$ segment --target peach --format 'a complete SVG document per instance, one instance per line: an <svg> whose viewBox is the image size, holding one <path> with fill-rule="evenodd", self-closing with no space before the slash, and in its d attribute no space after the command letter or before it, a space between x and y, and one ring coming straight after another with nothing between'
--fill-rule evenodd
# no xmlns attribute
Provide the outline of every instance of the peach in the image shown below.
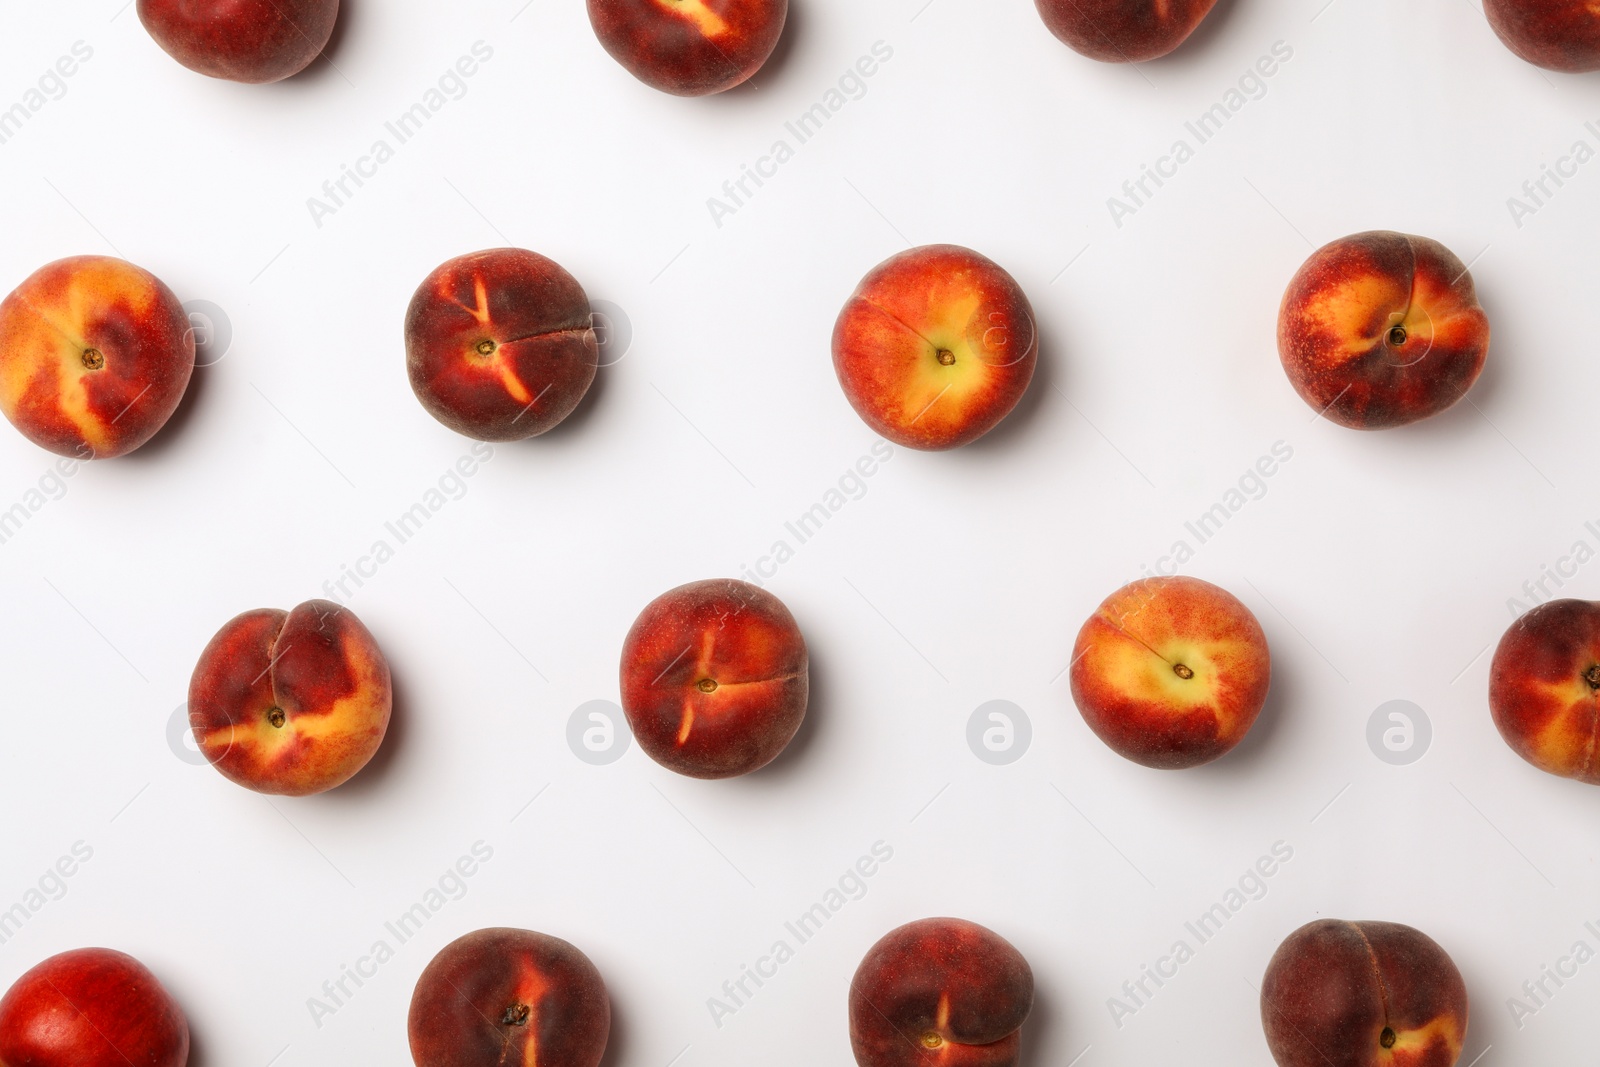
<svg viewBox="0 0 1600 1067"><path fill-rule="evenodd" d="M1070 665L1071 694L1087 724L1102 741L1125 758L1152 768L1177 769L1197 766L1219 758L1239 743L1257 718L1270 688L1270 654L1263 630L1249 609L1224 589L1195 578L1176 576L1144 578L1121 588L1105 600L1079 631Z"/></svg>
<svg viewBox="0 0 1600 1067"><path fill-rule="evenodd" d="M678 773L702 779L728 778L757 770L776 758L796 734L805 716L809 686L807 647L793 616L778 598L751 584L730 578L689 583L656 597L641 613L625 638L621 662L622 705L635 738L652 759Z"/></svg>
<svg viewBox="0 0 1600 1067"><path fill-rule="evenodd" d="M1216 4L1217 0L1035 0L1038 10L1048 28L1063 42L1084 56L1106 62L1140 62L1157 58L1172 52L1188 38Z"/></svg>
<svg viewBox="0 0 1600 1067"><path fill-rule="evenodd" d="M849 1027L856 1063L862 1067L1010 1067L1019 1062L1020 1030L1031 1011L1034 994L1033 974L1024 956L1006 940L981 925L955 918L929 918L903 925L887 934L867 952L852 980L849 999Z"/></svg>
<svg viewBox="0 0 1600 1067"><path fill-rule="evenodd" d="M516 441L544 433L563 421L580 403L594 380L600 357L588 299L580 284L558 264L529 250L502 248L469 254L448 261L432 272L413 295L405 320L407 366L413 390L425 409L443 424L461 434L486 441Z"/></svg>
<svg viewBox="0 0 1600 1067"><path fill-rule="evenodd" d="M891 257L866 275L837 318L832 343L835 370L847 399L871 429L893 442L916 450L945 450L970 443L998 425L1026 392L1036 365L1037 339L1033 314L1024 292L1007 272L981 254L952 244L918 247Z"/></svg>
<svg viewBox="0 0 1600 1067"><path fill-rule="evenodd" d="M187 388L195 362L195 344L189 320L176 296L154 275L120 259L84 255L52 262L35 272L0 304L0 410L30 441L53 452L76 459L119 457L136 449L155 435L176 410Z"/></svg>
<svg viewBox="0 0 1600 1067"><path fill-rule="evenodd" d="M200 751L227 779L261 793L301 796L323 792L346 782L367 764L381 744L390 720L392 701L390 669L371 634L352 612L332 602L312 599L288 612L270 608L245 612L227 623L205 647L191 680L188 705L192 730Z"/></svg>
<svg viewBox="0 0 1600 1067"><path fill-rule="evenodd" d="M138 0L137 13L147 31L162 49L187 68L211 77L247 83L274 83L301 72L321 54L331 38L339 12L339 0Z"/></svg>
<svg viewBox="0 0 1600 1067"><path fill-rule="evenodd" d="M1600 603L1563 598L1538 605L1518 618L1506 631L1496 649L1490 668L1489 701L1493 720L1508 745L1531 764L1553 774L1600 786Z"/></svg>
<svg viewBox="0 0 1600 1067"><path fill-rule="evenodd" d="M595 32L604 49L637 79L658 90L680 96L702 96L722 92L747 81L766 62L779 41L787 18L788 0L587 0L588 13Z"/></svg>
<svg viewBox="0 0 1600 1067"><path fill-rule="evenodd" d="M90 948L61 953L39 964L20 977L0 1001L0 1064L14 1067L185 1067L189 1057L190 1037L184 1013L152 973L135 958L110 949Z"/></svg>
<svg viewBox="0 0 1600 1067"><path fill-rule="evenodd" d="M1451 959L1438 944L1418 930L1398 923L1325 919L1309 923L1290 935L1278 948L1268 966L1261 988L1261 1013L1269 1050L1280 1067L1452 1067L1460 1056L1468 1024L1468 1001L1463 979Z"/></svg>
<svg viewBox="0 0 1600 1067"><path fill-rule="evenodd" d="M1600 70L1600 6L1589 0L1484 0L1484 8L1491 26L1508 48L1525 61L1554 71L1578 73Z"/></svg>
<svg viewBox="0 0 1600 1067"><path fill-rule="evenodd" d="M583 952L557 937L520 929L494 928L472 932L447 945L425 968L415 987L408 1015L409 1045L416 1067L504 1067L511 1064L545 1067L597 1067L606 1051L611 1021L610 1003L602 976Z"/></svg>
<svg viewBox="0 0 1600 1067"><path fill-rule="evenodd" d="M1278 324L1278 345L1282 364L1295 390L1315 410L1343 426L1358 429L1381 429L1410 423L1445 410L1465 396L1483 368L1489 345L1489 322L1478 302L1469 271L1449 249L1430 239L1385 231L1371 231L1336 240L1316 251L1297 272L1283 297Z"/></svg>

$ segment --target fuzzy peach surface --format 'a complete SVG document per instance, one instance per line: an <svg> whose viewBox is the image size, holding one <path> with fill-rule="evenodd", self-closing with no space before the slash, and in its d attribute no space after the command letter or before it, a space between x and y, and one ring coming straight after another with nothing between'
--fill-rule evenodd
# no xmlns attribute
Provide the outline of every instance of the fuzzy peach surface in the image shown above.
<svg viewBox="0 0 1600 1067"><path fill-rule="evenodd" d="M152 274L120 259L85 255L56 261L35 272L0 304L0 411L34 443L61 455L79 459L119 457L142 446L166 423L185 393L194 367L195 345L188 318L176 296Z"/></svg>

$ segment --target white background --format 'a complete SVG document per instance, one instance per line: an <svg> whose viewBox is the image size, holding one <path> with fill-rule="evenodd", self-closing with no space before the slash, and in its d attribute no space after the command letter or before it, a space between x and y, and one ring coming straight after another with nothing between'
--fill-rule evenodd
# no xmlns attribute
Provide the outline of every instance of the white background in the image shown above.
<svg viewBox="0 0 1600 1067"><path fill-rule="evenodd" d="M1025 1065L1268 1064L1254 989L1277 942L1317 916L1408 921L1442 942L1464 972L1474 1009L1463 1065L1566 1063L1590 1046L1600 967L1592 963L1518 1029L1505 1003L1599 919L1595 790L1529 768L1498 739L1486 707L1487 662L1523 588L1600 518L1593 472L1598 162L1518 228L1505 202L1600 119L1597 78L1547 75L1509 54L1468 0L1225 0L1178 56L1135 68L1092 63L1051 38L1028 0L795 0L789 35L755 85L714 99L678 100L641 86L599 48L579 0L348 1L331 60L278 87L211 82L169 60L120 0L35 4L0 4L0 107L9 106L80 39L95 55L0 153L3 289L69 253L120 254L228 314L234 342L153 444L79 472L0 549L4 909L79 840L94 856L0 951L0 987L48 954L96 943L131 951L160 974L190 1015L198 1067L407 1063L405 1015L415 977L441 945L482 925L522 925L571 939L604 971L616 1011L610 1067L847 1064L846 984L871 942L908 919L948 913L986 923L1021 948L1038 976ZM610 767L585 765L566 746L567 717L583 701L616 698L618 647L636 612L667 587L750 567L874 442L839 392L828 353L833 317L864 271L911 243L972 245L1010 269L1033 300L1045 345L1032 390L1001 430L955 454L899 451L768 585L796 614L812 649L814 698L805 731L778 764L740 781L696 783L655 766L635 747ZM389 655L397 686L396 723L378 760L352 785L316 799L266 800L178 757L166 735L201 647L237 611L316 597L470 448L417 405L403 370L401 316L415 285L446 257L511 242L550 255L631 319L633 344L566 426L495 456L350 602ZM1183 570L1232 589L1263 621L1276 668L1267 712L1237 753L1198 771L1151 772L1111 754L1082 724L1062 673L1076 629L1105 595L1155 561L1278 440L1294 456ZM1278 367L1273 324L1283 285L1316 244L1371 227L1434 236L1471 264L1495 339L1472 402L1411 428L1364 435L1313 419ZM705 1004L880 839L895 858L737 1014L715 1027ZM1106 1003L1279 840L1295 857L1143 1009L1115 1025ZM1147 206L1115 227L1105 202L1281 40L1294 56ZM305 203L480 40L494 57L342 210L315 226ZM306 1004L480 839L495 851L467 888L319 1028ZM795 158L719 229L705 204L881 40L894 56ZM1433 747L1413 766L1387 766L1366 745L1367 718L1389 699L1414 700L1433 721ZM980 763L964 740L972 709L998 697L1032 717L1032 748L1009 767ZM24 499L54 459L0 426L0 511ZM1600 566L1591 563L1563 592L1593 596Z"/></svg>

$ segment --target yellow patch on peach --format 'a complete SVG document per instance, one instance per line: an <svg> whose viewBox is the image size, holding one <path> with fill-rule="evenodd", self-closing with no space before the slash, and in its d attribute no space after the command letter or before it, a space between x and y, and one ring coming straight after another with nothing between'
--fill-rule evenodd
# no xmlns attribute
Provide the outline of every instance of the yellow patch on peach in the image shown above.
<svg viewBox="0 0 1600 1067"><path fill-rule="evenodd" d="M1465 1038L1454 1016L1436 1017L1425 1026L1411 1030L1397 1031L1395 1044L1385 1051L1385 1062L1396 1067L1403 1067L1415 1061L1413 1054L1420 1054L1441 1043L1452 1051L1451 1062L1459 1055Z"/></svg>
<svg viewBox="0 0 1600 1067"><path fill-rule="evenodd" d="M728 23L709 7L704 0L655 0L661 7L693 22L703 35L709 38L721 36L729 31Z"/></svg>
<svg viewBox="0 0 1600 1067"><path fill-rule="evenodd" d="M1374 322L1373 308L1385 306L1410 310L1411 294L1389 277L1376 274L1364 274L1339 281L1317 295L1305 306L1303 314L1308 323L1322 330L1330 337L1338 340L1344 353L1352 357L1366 354L1380 341L1383 331L1400 323L1407 313L1392 315L1389 321Z"/></svg>

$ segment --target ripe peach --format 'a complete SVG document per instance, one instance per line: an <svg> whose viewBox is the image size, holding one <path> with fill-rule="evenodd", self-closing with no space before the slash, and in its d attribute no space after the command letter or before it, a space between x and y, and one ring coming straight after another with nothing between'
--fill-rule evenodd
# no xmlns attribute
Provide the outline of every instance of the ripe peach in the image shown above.
<svg viewBox="0 0 1600 1067"><path fill-rule="evenodd" d="M544 433L560 423L578 406L594 380L600 356L588 299L579 283L558 264L533 252L511 247L468 254L446 262L430 274L411 299L405 322L407 365L413 390L426 410L442 423L460 434L486 441L516 441Z"/></svg>
<svg viewBox="0 0 1600 1067"><path fill-rule="evenodd" d="M1516 620L1505 632L1495 652L1490 668L1489 701L1494 722L1508 745L1531 764L1553 774L1600 786L1600 603L1563 598L1536 606Z"/></svg>
<svg viewBox="0 0 1600 1067"><path fill-rule="evenodd" d="M137 11L141 22L160 47L185 67L211 77L247 83L272 83L299 73L319 56L331 38L339 11L339 0L138 0Z"/></svg>
<svg viewBox="0 0 1600 1067"><path fill-rule="evenodd" d="M1270 656L1265 636L1253 613L1227 591L1199 579L1179 576L1139 579L1109 596L1080 630L1073 653L1070 680L1072 695L1086 722L1099 738L1122 756L1148 767L1170 769L1193 767L1221 757L1239 743L1255 721L1265 701L1271 681Z"/></svg>
<svg viewBox="0 0 1600 1067"><path fill-rule="evenodd" d="M131 452L148 441L169 420L186 391L196 359L191 323L175 295L154 275L122 260L95 255L56 260L37 271L0 303L0 410L22 433L40 447L76 459L116 457Z"/></svg>
<svg viewBox="0 0 1600 1067"><path fill-rule="evenodd" d="M448 945L426 966L415 987L407 1019L410 1048L416 1067L504 1067L511 1064L545 1067L597 1067L605 1052L610 1030L610 1005L603 978L585 954L563 939L520 929L492 928L471 932Z"/></svg>
<svg viewBox="0 0 1600 1067"><path fill-rule="evenodd" d="M1387 922L1327 920L1314 921L1294 932L1280 945L1269 963L1261 988L1261 1013L1269 1050L1280 1067L1453 1067L1461 1052L1468 1024L1467 994L1461 975L1446 952L1425 934L1408 926Z"/></svg>
<svg viewBox="0 0 1600 1067"><path fill-rule="evenodd" d="M184 1014L153 974L135 958L109 949L91 948L65 952L47 959L24 974L0 1000L0 1064L25 1067L186 1067L191 1039Z"/></svg>
<svg viewBox="0 0 1600 1067"><path fill-rule="evenodd" d="M1058 38L1076 51L1090 58L1107 62L1139 62L1157 58L1173 51L1187 39L1215 5L1216 0L1035 0L1039 12L1048 27Z"/></svg>
<svg viewBox="0 0 1600 1067"><path fill-rule="evenodd" d="M1554 71L1578 73L1600 70L1600 6L1589 0L1484 0L1485 11L1492 28L1511 51L1528 62Z"/></svg>
<svg viewBox="0 0 1600 1067"><path fill-rule="evenodd" d="M998 934L972 922L951 918L933 918L916 921L892 930L869 950L852 979L849 1000L849 1024L853 1051L859 1067L1013 1067L1018 1062L1021 1028L1031 1011L1034 993L1033 973L1022 954Z"/></svg>
<svg viewBox="0 0 1600 1067"><path fill-rule="evenodd" d="M832 343L835 370L848 401L875 432L907 448L942 451L972 442L999 424L1025 393L1036 367L1037 339L1033 314L1025 294L1008 273L981 254L955 245L930 245L900 253L874 268L859 285L837 318Z"/></svg>
<svg viewBox="0 0 1600 1067"><path fill-rule="evenodd" d="M808 657L805 642L792 615L778 598L749 583L731 579L697 581L674 589L653 600L636 619L624 642L621 664L622 706L641 748L660 764L681 774L706 780L731 777L755 771L777 757L798 731L806 711L808 692Z"/></svg>
<svg viewBox="0 0 1600 1067"><path fill-rule="evenodd" d="M781 36L787 16L788 0L588 0L588 13L603 49L639 80L656 89L679 96L700 96L723 92L747 80L767 61Z"/></svg>
<svg viewBox="0 0 1600 1067"><path fill-rule="evenodd" d="M1483 368L1489 344L1489 323L1477 300L1469 270L1444 246L1429 239L1385 231L1370 231L1337 240L1316 251L1294 276L1283 298L1278 325L1278 344L1282 364L1297 393L1313 408L1338 424L1357 429L1380 429L1406 424L1446 410L1464 396Z"/></svg>
<svg viewBox="0 0 1600 1067"><path fill-rule="evenodd" d="M390 669L370 633L354 614L333 602L313 599L288 612L269 608L245 612L227 623L206 646L192 677L189 693L190 723L199 749L226 778L261 793L300 796L323 792L346 782L365 766L382 743L390 719L392 700Z"/></svg>

